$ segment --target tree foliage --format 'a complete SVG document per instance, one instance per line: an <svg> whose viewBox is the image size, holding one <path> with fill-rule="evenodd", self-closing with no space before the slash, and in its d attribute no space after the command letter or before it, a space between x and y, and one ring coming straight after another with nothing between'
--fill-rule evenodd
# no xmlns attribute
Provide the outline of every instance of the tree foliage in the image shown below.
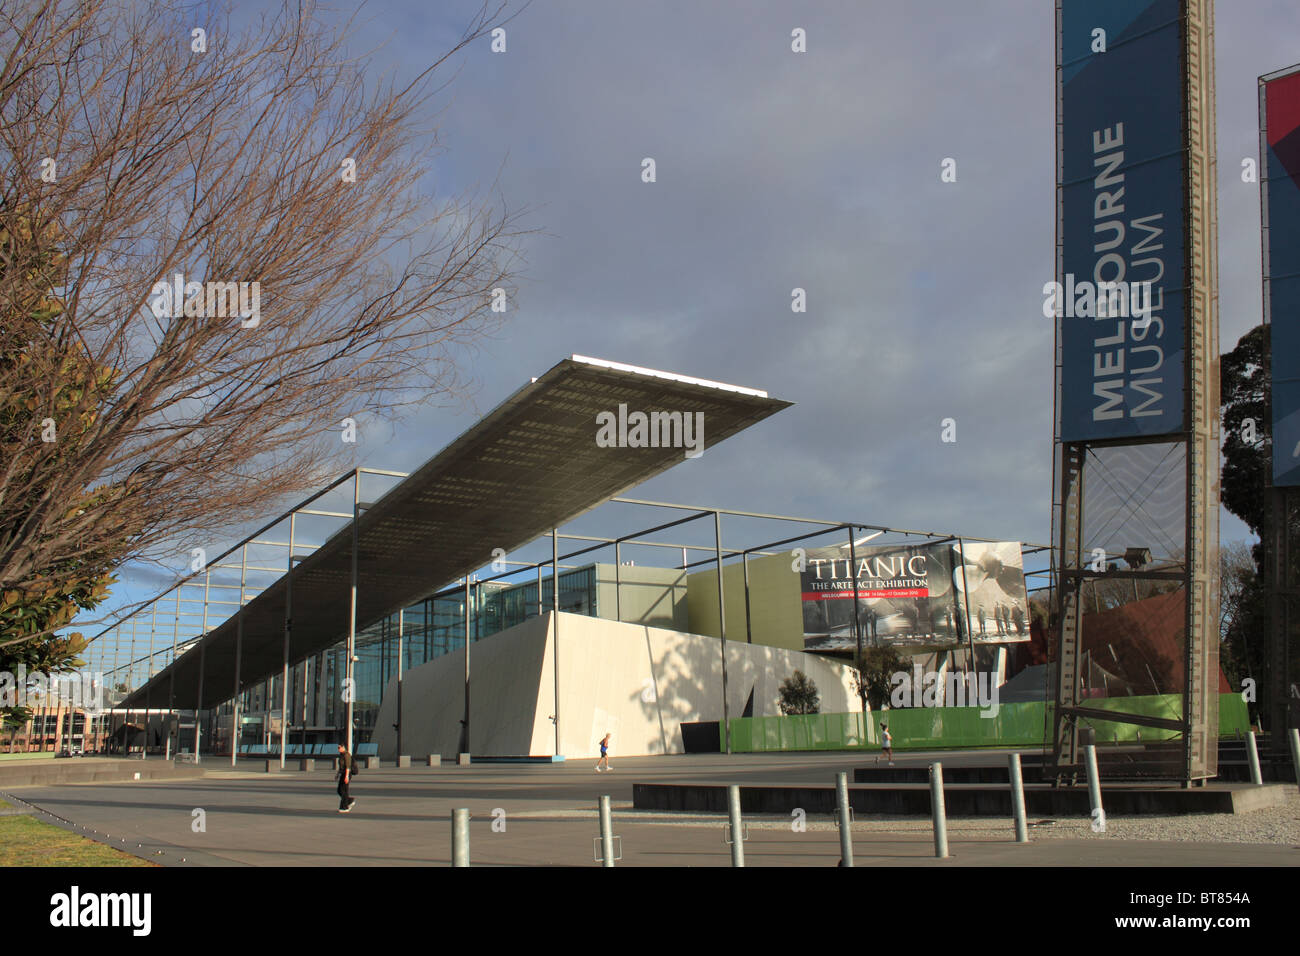
<svg viewBox="0 0 1300 956"><path fill-rule="evenodd" d="M43 503L43 487L31 474L46 458L56 468L62 456L75 456L87 432L95 426L96 403L105 396L113 383L113 370L94 366L77 338L58 334L64 299L55 291L65 285L66 260L57 247L57 229L30 217L10 217L0 232L0 284L20 293L0 306L0 456L6 464L0 495L0 541L12 541L24 536L23 524ZM103 549L65 558L20 581L0 586L0 670L17 676L21 672L63 673L84 665L85 636L76 632L55 637L80 611L92 609L107 597L113 564L126 542L125 534L105 539ZM120 488L104 485L72 495L67 503L73 520L122 492ZM58 377L45 381L33 381L24 370L57 356ZM23 707L2 708L7 723L26 721L30 712Z"/></svg>
<svg viewBox="0 0 1300 956"><path fill-rule="evenodd" d="M857 670L853 680L855 693L860 692L859 686L864 687L869 705L874 711L879 711L889 702L893 675L901 671L907 671L910 666L910 659L901 655L893 647L887 646L870 647L863 650L862 658L857 662Z"/></svg>
<svg viewBox="0 0 1300 956"><path fill-rule="evenodd" d="M1263 542L1271 519L1268 489L1271 470L1271 398L1270 333L1267 325L1259 325L1243 335L1234 348L1223 355L1221 365L1222 421L1224 438L1221 495L1224 506L1243 521L1260 540L1247 551L1244 545L1220 548L1221 584L1220 654L1222 669L1235 690L1241 690L1243 678L1255 680L1259 705L1267 691L1267 654L1271 626L1266 571L1267 556ZM1258 706L1251 706L1252 716L1258 713Z"/></svg>
<svg viewBox="0 0 1300 956"><path fill-rule="evenodd" d="M797 670L789 677L779 687L780 699L779 705L783 715L815 714L819 713L820 699L816 684L801 671Z"/></svg>
<svg viewBox="0 0 1300 956"><path fill-rule="evenodd" d="M1234 348L1222 356L1220 376L1222 401L1223 462L1221 496L1224 507L1244 521L1255 536L1261 536L1269 516L1266 489L1271 471L1271 388L1270 337L1268 325L1259 325L1243 335ZM1254 553L1257 566L1262 570L1263 551L1257 546Z"/></svg>
<svg viewBox="0 0 1300 956"><path fill-rule="evenodd" d="M239 30L228 9L204 8L202 41L194 36L194 9L179 0L15 0L0 7L0 350L0 439L5 457L0 475L0 589L24 595L17 621L25 640L38 640L65 621L59 606L28 610L52 588L90 603L101 595L105 568L141 556L169 564L241 522L261 517L356 462L356 445L342 442L347 418L362 432L416 402L463 396L459 355L504 320L491 309L494 290L514 291L518 215L494 203L429 193L429 172L440 154L435 103L450 56L497 25L502 8L481 8L458 39L410 82L400 82L348 47L347 24L336 28L313 2L281 2ZM248 316L219 290L247 286ZM178 275L183 292L169 304L162 292ZM41 440L52 423L56 441Z"/></svg>

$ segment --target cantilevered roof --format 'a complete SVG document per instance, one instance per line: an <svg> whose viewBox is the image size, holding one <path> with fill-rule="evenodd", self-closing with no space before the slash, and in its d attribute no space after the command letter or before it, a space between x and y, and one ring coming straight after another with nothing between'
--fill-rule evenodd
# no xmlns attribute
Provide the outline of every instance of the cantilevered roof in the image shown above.
<svg viewBox="0 0 1300 956"><path fill-rule="evenodd" d="M685 460L682 447L602 447L596 442L598 413L636 412L703 413L705 450L791 404L762 391L574 355L520 389L364 512L358 522L358 631L487 565L496 547L509 552ZM292 570L291 662L318 653L345 638L349 628L352 532L350 522ZM236 618L231 617L118 706L165 702L174 673L174 707L211 707L231 697L234 685ZM241 688L282 671L287 574L243 607ZM200 649L203 653L202 700L199 696Z"/></svg>

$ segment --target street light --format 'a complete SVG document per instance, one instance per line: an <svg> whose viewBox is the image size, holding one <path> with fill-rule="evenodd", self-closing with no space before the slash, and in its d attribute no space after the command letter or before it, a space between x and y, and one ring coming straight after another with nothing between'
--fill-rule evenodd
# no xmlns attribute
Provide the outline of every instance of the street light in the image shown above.
<svg viewBox="0 0 1300 956"><path fill-rule="evenodd" d="M1152 554L1149 548L1129 547L1124 554L1124 559L1129 566L1131 570L1139 570L1151 562L1152 558Z"/></svg>
<svg viewBox="0 0 1300 956"><path fill-rule="evenodd" d="M1138 571L1151 562L1152 556L1150 549L1143 547L1131 547L1126 549L1124 559L1131 570ZM1134 597L1135 602L1139 600L1136 577L1133 581Z"/></svg>

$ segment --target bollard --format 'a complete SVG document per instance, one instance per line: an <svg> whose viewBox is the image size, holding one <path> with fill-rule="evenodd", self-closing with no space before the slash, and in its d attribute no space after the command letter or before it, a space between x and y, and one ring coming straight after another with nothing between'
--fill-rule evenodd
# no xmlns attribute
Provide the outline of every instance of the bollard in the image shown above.
<svg viewBox="0 0 1300 956"><path fill-rule="evenodd" d="M305 758L299 760L299 770L305 772L314 772L315 768L315 760L311 758Z"/></svg>
<svg viewBox="0 0 1300 956"><path fill-rule="evenodd" d="M742 822L739 789L738 785L729 785L728 790L728 807L732 841L731 842L732 867L744 867L744 855L742 833Z"/></svg>
<svg viewBox="0 0 1300 956"><path fill-rule="evenodd" d="M599 807L602 855L602 867L615 867L614 857L610 799L610 795L601 795L599 799Z"/></svg>
<svg viewBox="0 0 1300 956"><path fill-rule="evenodd" d="M1255 733L1252 729L1247 736L1247 753L1249 762L1251 781L1254 785L1262 785L1262 777Z"/></svg>
<svg viewBox="0 0 1300 956"><path fill-rule="evenodd" d="M470 813L467 808L459 808L452 811L452 867L470 867L469 848L469 827Z"/></svg>
<svg viewBox="0 0 1300 956"><path fill-rule="evenodd" d="M458 765L463 767L471 765L471 757L470 753L460 753L458 756Z"/></svg>
<svg viewBox="0 0 1300 956"><path fill-rule="evenodd" d="M441 763L441 758L440 754L429 754L427 757L427 766L432 767L440 767Z"/></svg>
<svg viewBox="0 0 1300 956"><path fill-rule="evenodd" d="M946 814L944 800L942 770L941 763L937 762L930 765L930 782L934 836L935 854L936 858L948 858L948 851L946 828Z"/></svg>
<svg viewBox="0 0 1300 956"><path fill-rule="evenodd" d="M1009 768L1014 824L1017 843L1028 843L1024 792L1021 762L1019 753L1012 753L1009 757Z"/></svg>
<svg viewBox="0 0 1300 956"><path fill-rule="evenodd" d="M399 755L396 759L396 767L401 768L409 768L411 764L411 758L407 755Z"/></svg>
<svg viewBox="0 0 1300 956"><path fill-rule="evenodd" d="M853 867L852 837L847 786L847 773L839 772L836 776L837 801L841 856L840 866Z"/></svg>
<svg viewBox="0 0 1300 956"><path fill-rule="evenodd" d="M1289 738L1291 755L1297 784L1300 785L1300 729L1292 728L1289 732Z"/></svg>
<svg viewBox="0 0 1300 956"><path fill-rule="evenodd" d="M1090 816L1095 820L1098 816L1097 811L1102 808L1102 803L1095 746L1088 745L1084 747L1091 811ZM1104 820L1104 811L1102 817Z"/></svg>

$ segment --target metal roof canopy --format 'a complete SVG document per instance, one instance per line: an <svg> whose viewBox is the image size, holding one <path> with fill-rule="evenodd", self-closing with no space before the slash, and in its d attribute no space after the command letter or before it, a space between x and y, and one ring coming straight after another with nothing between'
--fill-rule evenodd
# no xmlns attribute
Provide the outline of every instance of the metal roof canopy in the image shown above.
<svg viewBox="0 0 1300 956"><path fill-rule="evenodd" d="M706 449L794 403L768 397L767 392L574 355L520 389L365 511L358 522L357 632L489 563L494 547L510 552L665 471L685 458L684 448L607 448L596 445L596 415L626 405L630 411L704 413ZM289 659L294 662L333 646L348 635L353 531L350 521L292 570L293 614ZM230 698L234 684L237 613L216 627L178 659L124 699L118 708L166 700L174 674L174 708L210 708ZM240 689L282 672L287 575L282 576L244 606ZM205 652L202 701L198 699L201 648Z"/></svg>

